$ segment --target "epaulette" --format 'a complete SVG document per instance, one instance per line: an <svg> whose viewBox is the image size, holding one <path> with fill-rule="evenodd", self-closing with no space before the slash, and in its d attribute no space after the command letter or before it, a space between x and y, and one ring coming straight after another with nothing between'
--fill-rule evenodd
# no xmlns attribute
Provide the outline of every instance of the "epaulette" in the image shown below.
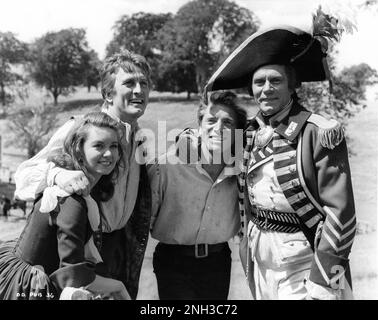
<svg viewBox="0 0 378 320"><path fill-rule="evenodd" d="M337 121L333 119L329 120L320 115L316 114L311 114L307 121L314 124L319 128L318 135L320 142L322 146L329 149L333 149L337 146L343 141L344 137L344 129L342 125Z"/></svg>

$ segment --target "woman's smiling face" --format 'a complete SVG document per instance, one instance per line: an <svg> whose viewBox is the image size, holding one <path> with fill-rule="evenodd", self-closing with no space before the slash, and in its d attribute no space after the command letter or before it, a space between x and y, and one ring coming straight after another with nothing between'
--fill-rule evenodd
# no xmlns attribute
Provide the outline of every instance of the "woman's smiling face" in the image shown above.
<svg viewBox="0 0 378 320"><path fill-rule="evenodd" d="M114 130L109 128L89 126L87 134L87 137L83 145L84 160L84 164L89 174L93 176L94 179L99 179L103 175L107 175L111 173L115 166L119 158L119 148L117 132Z"/></svg>

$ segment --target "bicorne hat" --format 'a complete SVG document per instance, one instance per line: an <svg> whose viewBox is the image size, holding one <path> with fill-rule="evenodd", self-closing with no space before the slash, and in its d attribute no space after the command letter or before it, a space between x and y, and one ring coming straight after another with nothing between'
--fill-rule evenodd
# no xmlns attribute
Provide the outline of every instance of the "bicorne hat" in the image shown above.
<svg viewBox="0 0 378 320"><path fill-rule="evenodd" d="M211 77L205 87L205 92L246 87L250 84L253 73L260 67L264 65L275 64L284 64L292 65L296 71L299 82L321 81L329 79L329 71L326 59L326 54L322 49L320 41L307 32L291 26L281 25L262 30L253 34L243 42L240 46L236 48Z"/></svg>

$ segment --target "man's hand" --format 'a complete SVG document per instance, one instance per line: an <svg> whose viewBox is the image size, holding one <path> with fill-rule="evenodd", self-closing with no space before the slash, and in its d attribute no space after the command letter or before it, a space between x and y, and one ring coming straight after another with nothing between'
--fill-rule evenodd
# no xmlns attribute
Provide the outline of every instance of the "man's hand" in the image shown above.
<svg viewBox="0 0 378 320"><path fill-rule="evenodd" d="M63 170L55 175L55 184L65 191L70 194L76 193L80 195L87 196L90 192L90 182L83 172L79 170Z"/></svg>

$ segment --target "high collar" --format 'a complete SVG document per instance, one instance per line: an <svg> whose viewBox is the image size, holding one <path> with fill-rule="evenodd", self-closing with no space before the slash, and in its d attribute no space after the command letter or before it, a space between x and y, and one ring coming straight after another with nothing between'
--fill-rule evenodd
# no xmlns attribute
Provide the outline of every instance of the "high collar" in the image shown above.
<svg viewBox="0 0 378 320"><path fill-rule="evenodd" d="M275 130L278 134L291 141L295 139L301 131L307 120L310 117L311 113L300 105L298 102L294 101L288 108L285 108L276 114L269 118L270 124ZM262 114L260 110L256 116L249 124L248 130L257 130L260 125L256 118L262 119Z"/></svg>
<svg viewBox="0 0 378 320"><path fill-rule="evenodd" d="M293 100L291 99L290 101L283 109L269 117L269 124L274 128L286 118L289 114L293 105Z"/></svg>

